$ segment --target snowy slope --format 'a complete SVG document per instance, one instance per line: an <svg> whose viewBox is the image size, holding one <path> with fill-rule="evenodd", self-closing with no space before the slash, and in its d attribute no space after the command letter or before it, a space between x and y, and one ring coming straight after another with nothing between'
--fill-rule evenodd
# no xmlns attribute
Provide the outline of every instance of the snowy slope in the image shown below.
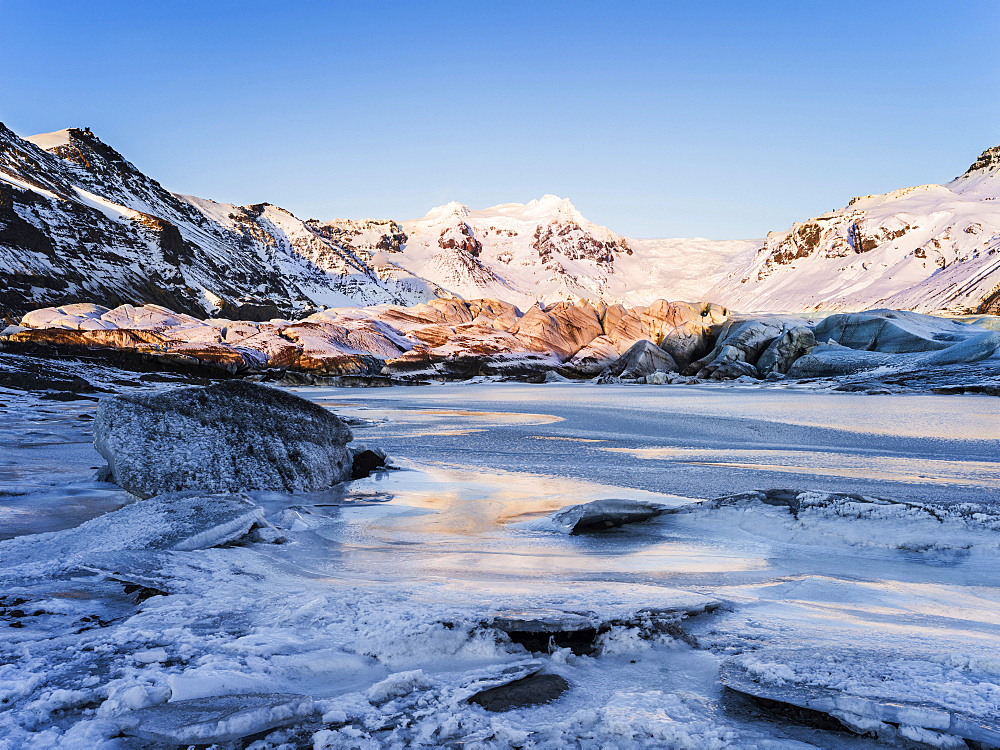
<svg viewBox="0 0 1000 750"><path fill-rule="evenodd" d="M770 232L763 247L747 262L736 267L708 293L712 299L742 310L803 311L821 309L857 310L882 307L929 312L995 312L1000 304L1000 147L987 150L963 175L944 185L931 184L852 199L846 207L794 225L786 232Z"/></svg>
<svg viewBox="0 0 1000 750"><path fill-rule="evenodd" d="M584 218L569 201L550 194L524 204L510 203L479 210L454 202L432 209L425 217L400 223L405 236L401 247L383 257L463 298L495 297L526 307L538 301L546 303L581 299L644 306L659 298L699 300L734 255L759 246L758 240L720 242L701 239L637 240L625 238ZM372 250L371 241L361 237L357 244ZM328 226L348 227L351 223L338 220Z"/></svg>

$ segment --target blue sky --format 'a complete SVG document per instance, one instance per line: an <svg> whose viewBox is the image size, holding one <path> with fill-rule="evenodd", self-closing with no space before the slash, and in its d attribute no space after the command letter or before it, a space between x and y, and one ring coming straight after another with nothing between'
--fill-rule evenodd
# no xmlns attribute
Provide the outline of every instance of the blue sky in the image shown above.
<svg viewBox="0 0 1000 750"><path fill-rule="evenodd" d="M367 217L414 218L451 199L477 208L554 193L571 199L585 216L629 237L755 237L846 203L851 196L953 178L989 146L1000 144L1000 57L997 53L1000 2L863 2L451 3L331 2L77 2L0 0L0 120L21 135L85 125L169 189L236 203L270 201L306 218Z"/></svg>

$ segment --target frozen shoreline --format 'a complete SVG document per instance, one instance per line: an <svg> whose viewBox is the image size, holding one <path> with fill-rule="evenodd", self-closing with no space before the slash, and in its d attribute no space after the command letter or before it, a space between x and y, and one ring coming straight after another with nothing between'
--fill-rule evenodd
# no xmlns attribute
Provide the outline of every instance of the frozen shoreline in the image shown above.
<svg viewBox="0 0 1000 750"><path fill-rule="evenodd" d="M569 385L473 384L411 389L303 389L296 391L351 419L357 440L386 447L402 468L316 494L250 493L287 541L95 559L92 566L4 579L1 697L7 701L0 725L9 747L149 747L146 741L117 736L121 722L143 708L232 693L296 693L313 697L318 712L297 729L276 729L262 746L371 747L467 742L470 746L769 747L877 746L873 740L799 725L734 700L718 680L735 666L778 681L768 689L798 701L799 683L861 695L884 682L901 692L883 698L933 702L995 722L988 702L1000 692L1000 666L995 657L1000 579L990 529L967 534L968 551L874 548L864 540L912 530L905 520L884 515L854 524L837 517L799 518L767 506L672 514L597 536L568 536L536 522L560 507L613 496L679 507L696 499L780 484L941 503L996 499L997 437L990 437L988 418L995 400L984 397L881 396L709 387L677 388ZM100 458L86 442L92 401L40 402L33 396L4 390L1 441L11 460L0 468L0 490L26 493L1 497L5 522L39 508L38 531L66 527L130 499L90 477ZM515 610L583 611L608 625L594 654L529 654L487 624L492 614ZM470 688L531 657L571 685L555 702L494 714L465 701ZM649 631L636 616L643 609L721 601L716 611L679 618L679 630ZM122 585L129 577L151 595L140 601ZM862 461L878 478L859 479L849 460ZM60 516L61 487L80 499ZM786 466L777 465L769 451L794 447Z"/></svg>

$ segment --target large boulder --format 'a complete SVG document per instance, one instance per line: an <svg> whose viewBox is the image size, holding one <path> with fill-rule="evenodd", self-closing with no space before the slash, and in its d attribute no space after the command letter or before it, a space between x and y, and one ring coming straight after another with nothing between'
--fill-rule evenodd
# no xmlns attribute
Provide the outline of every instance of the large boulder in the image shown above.
<svg viewBox="0 0 1000 750"><path fill-rule="evenodd" d="M703 378L711 377L716 370L729 363L740 362L755 365L762 354L768 347L782 332L788 321L780 318L730 318L721 328L715 347L705 356L693 362L686 368L685 372Z"/></svg>
<svg viewBox="0 0 1000 750"><path fill-rule="evenodd" d="M780 336L773 340L760 356L757 361L756 368L761 377L765 377L773 372L785 374L796 360L812 351L816 345L816 341L813 331L807 325L786 325Z"/></svg>
<svg viewBox="0 0 1000 750"><path fill-rule="evenodd" d="M978 329L959 321L911 312L888 310L875 310L863 312L831 315L820 322L815 329L816 340L823 343L832 341L852 349L896 353L930 352L947 348L958 342L981 333Z"/></svg>
<svg viewBox="0 0 1000 750"><path fill-rule="evenodd" d="M668 352L681 368L685 368L691 362L704 354L710 347L709 343L715 331L727 320L729 313L724 307L711 303L668 302L664 300L656 300L642 312L641 317L648 338Z"/></svg>
<svg viewBox="0 0 1000 750"><path fill-rule="evenodd" d="M241 381L228 381L204 387L184 388L162 393L124 395L102 400L94 424L94 444L99 453L107 459L116 484L141 497L182 490L225 491L260 489L294 492L320 490L351 477L352 458L346 446L353 438L348 426L326 409L289 393Z"/></svg>
<svg viewBox="0 0 1000 750"><path fill-rule="evenodd" d="M600 335L577 352L559 371L564 375L570 377L582 377L587 378L596 376L604 371L621 356L621 352L613 340L608 335Z"/></svg>
<svg viewBox="0 0 1000 750"><path fill-rule="evenodd" d="M648 340L641 340L628 349L622 356L612 363L602 376L603 380L622 379L633 379L644 378L656 371L667 372L677 372L679 369L676 363L668 353Z"/></svg>

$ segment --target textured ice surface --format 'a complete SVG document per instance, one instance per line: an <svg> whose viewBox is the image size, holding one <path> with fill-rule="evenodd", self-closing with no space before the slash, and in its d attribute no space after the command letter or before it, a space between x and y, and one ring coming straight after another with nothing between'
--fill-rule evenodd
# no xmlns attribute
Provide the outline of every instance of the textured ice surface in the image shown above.
<svg viewBox="0 0 1000 750"><path fill-rule="evenodd" d="M88 521L76 528L20 537L0 542L0 564L7 574L19 573L29 575L45 570L88 563L117 552L132 551L196 550L216 546L245 535L255 523L263 520L263 510L244 494L211 494L200 492L182 492L165 494L131 504Z"/></svg>
<svg viewBox="0 0 1000 750"><path fill-rule="evenodd" d="M853 545L911 552L992 555L1000 554L1000 506L975 503L956 503L949 505L896 501L863 495L781 490L734 495L677 509L677 514L695 514L719 524L729 523L743 530L769 538L818 545Z"/></svg>
<svg viewBox="0 0 1000 750"><path fill-rule="evenodd" d="M972 740L990 747L1000 747L1000 685L999 662L970 663L945 656L927 659L904 653L873 651L864 647L851 650L840 647L817 653L811 650L767 649L732 658L723 665L720 679L726 686L746 694L814 710L830 715L856 731L872 734L889 741L897 741L912 727L910 740L922 735L930 746L965 747L958 738Z"/></svg>
<svg viewBox="0 0 1000 750"><path fill-rule="evenodd" d="M183 700L140 709L122 715L117 722L125 734L162 743L207 745L212 743L227 742L278 727L301 721L315 713L314 703L311 697L301 695L256 693Z"/></svg>
<svg viewBox="0 0 1000 750"><path fill-rule="evenodd" d="M313 390L314 398L357 421L367 443L386 447L403 468L313 493L248 492L285 541L196 549L86 551L91 566L66 566L45 577L0 573L0 735L9 747L122 748L118 722L131 713L195 699L277 692L312 696L319 718L260 734L256 747L531 747L702 748L877 747L878 741L732 708L719 680L720 663L756 658L763 672L791 675L791 688L808 681L847 697L870 700L883 682L898 701L924 703L987 726L988 702L1000 683L996 659L1000 581L987 527L964 520L962 503L994 497L997 441L989 420L994 401L982 398L867 397L848 394L627 387L483 385L371 391ZM798 519L787 505L708 506L662 516L606 535L559 534L546 519L560 509L614 496L674 508L753 487L820 487L824 491L915 500L906 506L863 501L856 507L799 501ZM50 497L40 477L81 481L99 461L74 421L82 406L58 403L33 426L53 438L10 450L32 473L17 479L26 510L32 497ZM539 669L572 685L555 701L492 714L468 700L473 694ZM492 624L504 619L563 629L592 624L599 631L587 656L557 645L531 654ZM912 527L915 542L937 528L942 547L916 551L884 544ZM899 737L947 738L918 722L898 726ZM838 655L839 674L823 679L819 667L828 655ZM92 451L69 462L71 470L56 472L61 451ZM15 440L15 432L0 424L0 438ZM146 597L137 584L167 593ZM861 727L862 713L844 717Z"/></svg>
<svg viewBox="0 0 1000 750"><path fill-rule="evenodd" d="M345 446L352 439L351 430L332 413L287 392L239 381L225 381L205 387L186 388L158 394L135 394L103 400L94 423L95 447L108 461L117 484L142 497L179 490L224 491L263 489L294 491L320 490L350 477L352 460Z"/></svg>

